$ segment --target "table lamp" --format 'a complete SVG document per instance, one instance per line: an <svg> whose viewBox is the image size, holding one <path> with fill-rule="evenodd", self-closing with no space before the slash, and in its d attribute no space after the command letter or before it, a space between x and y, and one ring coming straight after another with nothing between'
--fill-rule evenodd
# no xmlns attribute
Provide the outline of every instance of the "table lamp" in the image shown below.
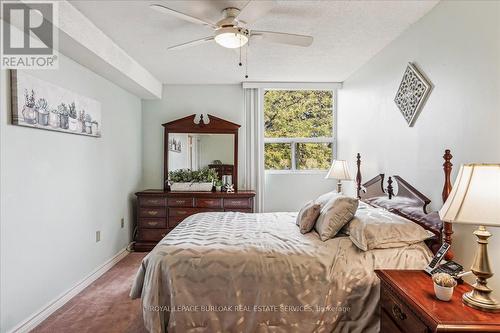
<svg viewBox="0 0 500 333"><path fill-rule="evenodd" d="M479 227L474 233L477 238L478 245L471 270L476 277L472 291L463 294L463 302L469 306L483 311L496 312L500 311L500 303L491 297L492 289L487 286L487 279L493 276L490 266L487 249L488 239L491 235L484 226L500 226L500 164L466 164L461 166L460 170L451 192L443 207L439 210L439 215L443 221L453 223L478 225Z"/></svg>
<svg viewBox="0 0 500 333"><path fill-rule="evenodd" d="M326 179L337 179L338 183L337 184L337 189L338 193L342 193L342 185L341 181L344 180L352 180L352 177L350 175L347 161L343 160L333 160L331 167L328 172L328 173L325 178Z"/></svg>

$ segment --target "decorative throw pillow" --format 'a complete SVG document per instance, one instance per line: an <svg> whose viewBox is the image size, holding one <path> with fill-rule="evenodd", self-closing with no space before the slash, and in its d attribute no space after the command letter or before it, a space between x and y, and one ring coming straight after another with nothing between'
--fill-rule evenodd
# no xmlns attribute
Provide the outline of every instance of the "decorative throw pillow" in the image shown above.
<svg viewBox="0 0 500 333"><path fill-rule="evenodd" d="M364 251L375 249L401 247L420 242L432 237L432 233L426 230L416 223L381 208L368 208L357 210L356 215L348 225L348 231L351 241L359 248Z"/></svg>
<svg viewBox="0 0 500 333"><path fill-rule="evenodd" d="M319 235L321 240L324 241L334 237L341 229L341 228L351 220L355 214L358 207L358 199L344 196L337 196L325 204L321 210L320 215L316 222L315 226L314 226Z"/></svg>
<svg viewBox="0 0 500 333"><path fill-rule="evenodd" d="M308 233L312 230L317 219L320 213L321 207L319 204L316 204L312 201L310 201L304 205L298 213L296 223L299 227L302 234Z"/></svg>
<svg viewBox="0 0 500 333"><path fill-rule="evenodd" d="M329 192L328 192L318 197L314 202L321 205L321 207L324 207L327 203L333 199L338 197L342 195L337 192L333 191Z"/></svg>

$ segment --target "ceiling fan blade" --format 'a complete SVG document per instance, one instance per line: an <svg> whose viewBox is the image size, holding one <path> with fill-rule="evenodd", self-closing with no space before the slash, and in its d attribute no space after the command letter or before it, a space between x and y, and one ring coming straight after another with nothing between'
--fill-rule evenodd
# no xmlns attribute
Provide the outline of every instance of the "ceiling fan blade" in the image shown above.
<svg viewBox="0 0 500 333"><path fill-rule="evenodd" d="M258 0L249 0L245 6L241 10L239 14L236 18L239 21L247 24L253 22L257 20L263 16L274 7L275 7L277 3L276 0L256 1Z"/></svg>
<svg viewBox="0 0 500 333"><path fill-rule="evenodd" d="M292 45L304 47L307 47L311 45L313 41L313 37L312 36L293 34L277 32L263 31L257 31L251 30L251 37L256 37L271 42Z"/></svg>
<svg viewBox="0 0 500 333"><path fill-rule="evenodd" d="M207 37L191 41L176 45L169 47L168 46L168 50L178 50L191 47L193 46L197 46L205 43L210 42L214 40L214 37L212 36L208 37Z"/></svg>
<svg viewBox="0 0 500 333"><path fill-rule="evenodd" d="M149 6L152 9L162 13L171 15L183 20L193 23L198 24L209 26L213 28L216 28L215 24L211 23L206 20L201 19L188 15L167 7L159 4L153 4Z"/></svg>

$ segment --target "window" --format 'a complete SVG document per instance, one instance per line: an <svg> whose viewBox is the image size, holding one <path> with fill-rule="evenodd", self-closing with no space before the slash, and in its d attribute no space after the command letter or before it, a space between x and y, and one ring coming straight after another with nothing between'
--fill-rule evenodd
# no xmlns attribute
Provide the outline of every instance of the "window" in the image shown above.
<svg viewBox="0 0 500 333"><path fill-rule="evenodd" d="M335 145L334 120L334 91L330 90L265 90L264 95L264 162L266 170L285 170L294 171L327 170L330 166L333 158Z"/></svg>

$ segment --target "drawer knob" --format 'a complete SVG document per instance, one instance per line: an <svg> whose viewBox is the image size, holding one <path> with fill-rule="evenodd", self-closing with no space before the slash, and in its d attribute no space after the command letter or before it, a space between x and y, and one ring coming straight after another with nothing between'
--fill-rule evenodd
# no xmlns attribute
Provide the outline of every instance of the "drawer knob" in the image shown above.
<svg viewBox="0 0 500 333"><path fill-rule="evenodd" d="M153 221L149 221L147 224L150 226L155 226L159 223L154 221Z"/></svg>
<svg viewBox="0 0 500 333"><path fill-rule="evenodd" d="M187 214L187 211L179 211L176 213L184 215L185 214Z"/></svg>
<svg viewBox="0 0 500 333"><path fill-rule="evenodd" d="M154 204L158 204L159 202L159 200L149 200L150 203Z"/></svg>
<svg viewBox="0 0 500 333"><path fill-rule="evenodd" d="M165 237L167 235L165 233L161 233L161 237Z"/></svg>
<svg viewBox="0 0 500 333"><path fill-rule="evenodd" d="M404 313L398 305L394 304L392 308L392 313L394 316L396 318L403 321L404 320L407 318L406 314Z"/></svg>
<svg viewBox="0 0 500 333"><path fill-rule="evenodd" d="M182 204L186 201L182 200L176 200L175 202L178 204Z"/></svg>
<svg viewBox="0 0 500 333"><path fill-rule="evenodd" d="M158 214L158 211L151 210L147 212L149 213L147 214L153 215L153 216Z"/></svg>

